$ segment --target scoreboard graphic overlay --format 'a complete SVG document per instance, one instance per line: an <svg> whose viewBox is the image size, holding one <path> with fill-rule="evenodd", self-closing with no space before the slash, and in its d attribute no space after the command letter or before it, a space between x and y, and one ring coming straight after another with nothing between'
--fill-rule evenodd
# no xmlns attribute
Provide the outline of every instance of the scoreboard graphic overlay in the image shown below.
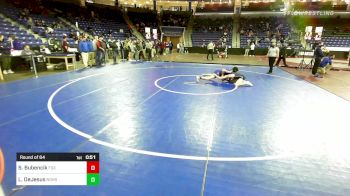
<svg viewBox="0 0 350 196"><path fill-rule="evenodd" d="M96 186L100 184L99 165L99 153L29 153L17 153L16 166L16 184L19 185L75 185Z"/></svg>

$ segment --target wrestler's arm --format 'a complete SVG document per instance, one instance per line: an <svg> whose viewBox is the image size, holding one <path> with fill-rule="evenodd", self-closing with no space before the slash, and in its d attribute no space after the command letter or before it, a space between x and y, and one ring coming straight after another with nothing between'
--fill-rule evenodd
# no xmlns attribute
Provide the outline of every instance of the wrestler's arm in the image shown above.
<svg viewBox="0 0 350 196"><path fill-rule="evenodd" d="M232 73L232 70L228 70L224 68L223 67L222 72L228 73Z"/></svg>
<svg viewBox="0 0 350 196"><path fill-rule="evenodd" d="M216 77L219 78L221 80L223 80L227 78L235 77L235 74L227 74L229 75L221 76Z"/></svg>

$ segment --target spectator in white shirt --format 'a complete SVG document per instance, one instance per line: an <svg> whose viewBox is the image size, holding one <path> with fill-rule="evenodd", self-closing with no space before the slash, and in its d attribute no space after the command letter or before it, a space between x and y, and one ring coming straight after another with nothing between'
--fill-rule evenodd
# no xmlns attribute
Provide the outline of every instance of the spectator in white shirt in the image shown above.
<svg viewBox="0 0 350 196"><path fill-rule="evenodd" d="M253 41L250 43L250 47L249 56L255 56L255 43Z"/></svg>
<svg viewBox="0 0 350 196"><path fill-rule="evenodd" d="M184 43L182 42L180 42L180 53L184 53Z"/></svg>

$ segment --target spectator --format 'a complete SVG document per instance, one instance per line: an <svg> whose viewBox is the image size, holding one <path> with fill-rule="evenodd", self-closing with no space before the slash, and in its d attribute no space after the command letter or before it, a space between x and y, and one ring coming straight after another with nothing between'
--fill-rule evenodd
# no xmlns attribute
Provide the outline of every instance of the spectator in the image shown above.
<svg viewBox="0 0 350 196"><path fill-rule="evenodd" d="M78 45L79 51L81 54L83 63L85 68L86 68L90 65L88 65L89 57L89 45L85 36L82 36L80 41Z"/></svg>
<svg viewBox="0 0 350 196"><path fill-rule="evenodd" d="M222 50L221 48L221 52L219 49L217 50L218 58L227 58L228 56L227 51L228 53L228 49L226 45Z"/></svg>
<svg viewBox="0 0 350 196"><path fill-rule="evenodd" d="M68 36L70 39L74 39L75 37L75 32L71 31L68 35Z"/></svg>
<svg viewBox="0 0 350 196"><path fill-rule="evenodd" d="M250 47L249 56L255 56L255 43L253 41L250 43Z"/></svg>
<svg viewBox="0 0 350 196"><path fill-rule="evenodd" d="M31 55L35 54L34 53L30 48L30 47L31 46L28 45L24 46L24 48L21 54L22 56L26 56L22 58L30 65L30 66L32 70L33 65L32 63L32 59Z"/></svg>
<svg viewBox="0 0 350 196"><path fill-rule="evenodd" d="M96 51L97 49L97 44L99 37L98 36L94 36L94 39L92 40L93 44L93 50Z"/></svg>
<svg viewBox="0 0 350 196"><path fill-rule="evenodd" d="M130 42L127 38L124 42L123 48L124 50L124 57L128 62L129 60L129 55L130 49L129 44L130 46Z"/></svg>
<svg viewBox="0 0 350 196"><path fill-rule="evenodd" d="M27 23L28 25L27 24L28 29L31 29L34 25L33 21L31 17L28 17Z"/></svg>
<svg viewBox="0 0 350 196"><path fill-rule="evenodd" d="M39 51L40 49L40 53L43 54L51 54L51 53L50 49L45 46L46 45L41 45Z"/></svg>
<svg viewBox="0 0 350 196"><path fill-rule="evenodd" d="M184 53L184 43L182 42L180 42L180 53Z"/></svg>
<svg viewBox="0 0 350 196"><path fill-rule="evenodd" d="M130 41L129 44L129 59L135 59L135 55L136 49L135 42L134 41Z"/></svg>
<svg viewBox="0 0 350 196"><path fill-rule="evenodd" d="M3 43L4 42L4 38L6 38L2 35L0 35L0 43ZM3 49L3 47L4 46L0 45L0 49Z"/></svg>
<svg viewBox="0 0 350 196"><path fill-rule="evenodd" d="M169 52L171 55L173 48L173 44L170 40L168 44L169 46Z"/></svg>
<svg viewBox="0 0 350 196"><path fill-rule="evenodd" d="M152 43L153 42L149 41L146 43L146 52L148 60L149 61L151 61L152 57L152 46L153 48Z"/></svg>
<svg viewBox="0 0 350 196"><path fill-rule="evenodd" d="M165 55L165 49L166 45L165 42L161 42L160 45L160 55L164 55L163 54Z"/></svg>
<svg viewBox="0 0 350 196"><path fill-rule="evenodd" d="M88 49L89 53L89 57L88 66L91 67L92 67L93 63L90 63L95 60L95 56L94 45L92 41L92 39L90 36L88 40L87 38Z"/></svg>
<svg viewBox="0 0 350 196"><path fill-rule="evenodd" d="M1 57L2 55L1 59L0 57L2 66L3 74L5 75L9 74L13 74L14 73L11 68L11 59L10 55L12 50L13 50L13 42L11 36L8 39L8 41L5 41L5 39L3 35L0 35L0 41Z"/></svg>
<svg viewBox="0 0 350 196"><path fill-rule="evenodd" d="M54 32L53 28L49 27L46 27L45 32L47 34L52 34Z"/></svg>
<svg viewBox="0 0 350 196"><path fill-rule="evenodd" d="M113 64L117 64L117 60L118 54L120 50L120 44L118 39L118 41L114 39L112 41L111 39L110 46L112 50L112 52Z"/></svg>
<svg viewBox="0 0 350 196"><path fill-rule="evenodd" d="M250 47L250 43L249 41L245 48L245 52L244 56L248 56L249 55Z"/></svg>
<svg viewBox="0 0 350 196"><path fill-rule="evenodd" d="M201 47L204 48L206 47L205 39L204 41L203 39L203 43Z"/></svg>
<svg viewBox="0 0 350 196"><path fill-rule="evenodd" d="M317 73L316 72L317 77L323 78L323 77L332 67L332 59L336 58L335 57L335 55L331 55L333 56L328 56L323 58L318 68Z"/></svg>
<svg viewBox="0 0 350 196"><path fill-rule="evenodd" d="M95 59L95 65L97 65L97 60L98 62L97 55L97 48L98 36L94 36L94 39L92 41L93 51L92 55L93 53L93 59Z"/></svg>
<svg viewBox="0 0 350 196"><path fill-rule="evenodd" d="M324 56L323 52L322 52L321 48L323 45L323 43L316 43L315 46L316 44L315 48L316 47L314 52L314 56L315 60L314 65L312 69L312 74L316 77L320 76L317 73L318 68L320 64L321 60Z"/></svg>
<svg viewBox="0 0 350 196"><path fill-rule="evenodd" d="M21 43L15 35L12 35L9 37L11 45L13 50L22 50L23 48L22 44Z"/></svg>
<svg viewBox="0 0 350 196"><path fill-rule="evenodd" d="M145 60L145 45L143 41L138 41L138 43L136 44L138 52L138 56L137 54L138 60L143 61Z"/></svg>
<svg viewBox="0 0 350 196"><path fill-rule="evenodd" d="M103 40L104 39L103 36L100 36L96 44L97 49L96 54L96 66L102 66L105 61L106 44L105 43Z"/></svg>
<svg viewBox="0 0 350 196"><path fill-rule="evenodd" d="M44 20L41 20L42 27L47 27L47 25Z"/></svg>
<svg viewBox="0 0 350 196"><path fill-rule="evenodd" d="M68 43L67 38L65 35L63 38L62 45L62 49L63 53L68 53L69 46Z"/></svg>

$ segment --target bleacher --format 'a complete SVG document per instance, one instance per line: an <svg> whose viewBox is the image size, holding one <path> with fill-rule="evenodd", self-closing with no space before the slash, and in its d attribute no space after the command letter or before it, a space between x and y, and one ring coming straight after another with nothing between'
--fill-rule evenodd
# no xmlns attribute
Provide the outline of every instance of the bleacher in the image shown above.
<svg viewBox="0 0 350 196"><path fill-rule="evenodd" d="M322 39L323 43L324 41L325 46L330 47L350 47L350 35L346 36L338 36L334 35L332 36L323 36Z"/></svg>
<svg viewBox="0 0 350 196"><path fill-rule="evenodd" d="M8 17L14 20L20 24L31 29L34 33L44 38L58 40L62 40L63 36L68 36L68 44L72 47L76 47L77 43L75 38L77 30L69 25L65 24L58 18L53 14L49 15L29 14L28 18L29 16L33 22L30 22L26 19L21 18L19 14L22 9L11 6L4 6L0 8L0 11ZM78 21L79 28L87 32L90 32L88 28L92 27L93 32L90 33L97 36L102 34L106 36L111 32L111 38L125 40L127 36L128 30L127 26L120 15L117 19L113 20L102 19L99 21L86 20L71 18L67 20L73 24ZM11 28L2 28L1 33L5 35L10 34L19 35L18 38L22 40L22 44L36 45L37 46L43 44L41 39L35 39L34 36L29 34L24 31L12 26ZM47 33L47 26L53 29L52 33ZM35 25L36 21L42 21L44 25ZM55 27L58 23L59 28ZM5 23L4 25L9 25Z"/></svg>
<svg viewBox="0 0 350 196"><path fill-rule="evenodd" d="M0 35L4 35L4 36L6 40L8 36L15 35L22 45L28 45L32 47L41 45L43 44L41 39L37 39L32 35L28 33L24 30L22 30L18 27L14 25L13 25L9 22L5 21L4 19L0 18Z"/></svg>
<svg viewBox="0 0 350 196"><path fill-rule="evenodd" d="M186 27L190 18L192 13L187 11L170 11L164 10L166 11L162 11L161 15L160 15L163 27L164 26L175 26Z"/></svg>
<svg viewBox="0 0 350 196"><path fill-rule="evenodd" d="M70 22L74 24L76 23L74 22L78 22L79 28L94 35L101 35L101 34L105 35L109 34L109 31L111 31L111 38L116 39L125 40L127 37L128 29L126 24L119 20L110 20L104 19L100 21L89 21L78 19L71 19Z"/></svg>
<svg viewBox="0 0 350 196"><path fill-rule="evenodd" d="M213 18L215 19L203 17L197 17L199 18L195 18L193 29L192 38L192 45L195 46L203 46L203 44L207 45L210 41L212 41L217 44L219 43L221 38L226 37L226 45L231 46L232 44L232 24L233 22L231 18Z"/></svg>
<svg viewBox="0 0 350 196"><path fill-rule="evenodd" d="M338 4L334 4L334 2L330 1L321 2L313 1L311 2L295 2L292 6L291 8L295 10L304 10L308 11L313 10L327 10L342 11L346 11L347 5L345 2L346 1L338 2Z"/></svg>
<svg viewBox="0 0 350 196"><path fill-rule="evenodd" d="M208 4L202 4L196 7L196 12L233 12L234 8L234 4L232 3L220 3L210 4L206 3Z"/></svg>
<svg viewBox="0 0 350 196"><path fill-rule="evenodd" d="M244 4L242 6L242 11L280 11L280 9L284 7L284 5L282 1L278 2L278 1L274 2L250 2L248 5Z"/></svg>
<svg viewBox="0 0 350 196"><path fill-rule="evenodd" d="M311 20L312 19L307 19L304 17L297 17L293 22L298 28L301 32L305 32L305 24L307 24L307 26L319 27L323 27L322 40L324 43L326 47L350 47L350 19L348 18L341 18L339 17L331 19L323 18L319 18ZM308 22L299 24L301 23L298 21L306 21Z"/></svg>
<svg viewBox="0 0 350 196"><path fill-rule="evenodd" d="M62 25L62 27L60 28L55 28L53 32L54 33L45 33L45 27L49 27L56 23L61 23L61 22L58 18L54 17L34 14L30 14L29 16L32 20L34 24L30 24L26 19L21 19L18 13L22 10L21 9L13 7L2 7L0 10L2 12L7 16L12 19L16 21L20 24L26 27L30 27L34 33L35 33L44 38L48 38L60 40L62 39L64 35L68 35L73 32L75 32L75 30L66 25ZM22 44L37 45L47 44L46 43L42 43L41 39L37 39L34 41L29 40L28 44L25 40ZM68 43L72 46L76 45L75 41L73 38L69 38ZM42 21L44 22L43 26L35 26L35 21ZM28 36L34 38L34 36L29 34L28 35ZM19 36L19 39L23 39L23 36Z"/></svg>
<svg viewBox="0 0 350 196"><path fill-rule="evenodd" d="M34 32L45 38L62 39L63 36L65 35L69 35L70 33L76 31L73 29L66 25L62 25L62 27L58 28L53 28L54 31L51 33L45 33L45 28L43 27L37 26L33 26L32 29ZM33 21L39 20L37 21L44 21L44 26L46 26L50 27L53 25L61 22L58 18L54 18L49 16L35 15L34 16L33 14L29 16L33 19ZM74 43L74 39L70 38L69 37L68 42L72 43L73 41ZM22 19L18 19L24 23L27 21L23 19ZM28 22L27 25L29 25Z"/></svg>
<svg viewBox="0 0 350 196"><path fill-rule="evenodd" d="M158 28L158 19L157 12L151 10L140 8L128 8L128 16L132 23L135 27L137 31L138 31L145 36L145 27L149 27L153 29L154 28Z"/></svg>
<svg viewBox="0 0 350 196"><path fill-rule="evenodd" d="M162 25L161 30L165 37L166 36L182 36L183 32L184 32L184 28L180 27L173 27L167 26L163 26Z"/></svg>
<svg viewBox="0 0 350 196"><path fill-rule="evenodd" d="M204 32L194 31L192 34L192 45L195 46L203 46L204 43L206 45L211 41L215 43L219 42L220 39L224 36L223 32ZM230 31L228 34L227 32L227 42L226 40L227 45L231 46L232 40L231 42L232 35Z"/></svg>
<svg viewBox="0 0 350 196"><path fill-rule="evenodd" d="M246 31L252 30L253 34L253 35L250 36L245 33L241 34L240 39L240 46L241 48L245 48L248 44L248 40L252 41L256 40L258 41L257 48L266 48L270 46L271 44L272 37L268 37L267 35L267 31L270 31L271 34L276 34L276 29L278 26L280 35L279 35L274 38L278 40L283 37L285 39L292 39L290 35L291 35L291 28L287 21L285 19L281 18L260 18L246 19L242 18L241 21L241 28L239 29ZM266 23L269 23L269 28L267 28ZM298 43L294 43L294 45L299 45Z"/></svg>

